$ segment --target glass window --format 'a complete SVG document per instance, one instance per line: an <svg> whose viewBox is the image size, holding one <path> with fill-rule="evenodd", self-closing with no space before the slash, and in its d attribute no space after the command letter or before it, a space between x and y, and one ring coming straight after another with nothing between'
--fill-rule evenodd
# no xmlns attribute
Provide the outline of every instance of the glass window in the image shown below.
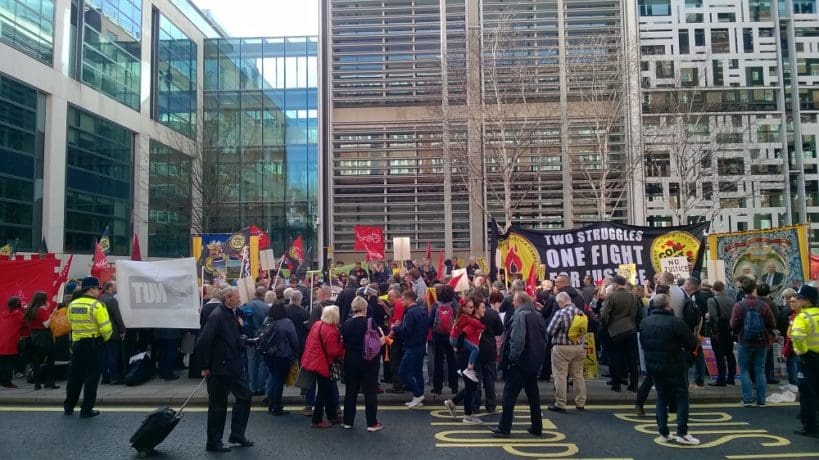
<svg viewBox="0 0 819 460"><path fill-rule="evenodd" d="M68 111L66 192L65 252L91 252L93 240L108 226L111 233L111 252L115 255L124 255L130 252L131 226L133 135L128 129L71 106Z"/></svg>
<svg viewBox="0 0 819 460"><path fill-rule="evenodd" d="M640 16L666 16L670 15L670 0L639 0Z"/></svg>
<svg viewBox="0 0 819 460"><path fill-rule="evenodd" d="M81 81L135 110L140 109L141 37L141 0L78 0L83 8L72 9L73 14L82 13L83 18L72 18L72 23L81 23L85 25L81 31L82 54Z"/></svg>
<svg viewBox="0 0 819 460"><path fill-rule="evenodd" d="M18 251L32 251L39 244L41 236L43 159L44 111L44 98L36 90L4 76L0 76L0 162L3 166L0 170L0 247L10 241L16 241Z"/></svg>
<svg viewBox="0 0 819 460"><path fill-rule="evenodd" d="M190 241L190 231L192 220L192 185L191 178L192 160L190 156L152 140L150 146L149 195L149 257L183 257L189 255Z"/></svg>
<svg viewBox="0 0 819 460"><path fill-rule="evenodd" d="M2 0L0 4L0 40L20 51L51 66L53 59L53 36L54 4L53 0L41 0L37 1L25 0Z"/></svg>
<svg viewBox="0 0 819 460"><path fill-rule="evenodd" d="M197 45L161 13L155 10L154 20L158 22L159 33L154 45L157 61L153 76L154 80L153 117L160 122L189 137L194 137L196 133L197 95Z"/></svg>

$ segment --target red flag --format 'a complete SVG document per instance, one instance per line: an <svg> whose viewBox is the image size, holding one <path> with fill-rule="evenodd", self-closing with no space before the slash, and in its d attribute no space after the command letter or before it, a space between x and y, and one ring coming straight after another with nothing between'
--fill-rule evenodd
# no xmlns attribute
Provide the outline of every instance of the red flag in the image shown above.
<svg viewBox="0 0 819 460"><path fill-rule="evenodd" d="M537 269L534 263L533 263L530 270L526 285L526 292L533 298L535 297L537 286Z"/></svg>
<svg viewBox="0 0 819 460"><path fill-rule="evenodd" d="M113 279L114 269L109 266L107 259L99 243L96 243L92 266L90 272L91 276L97 278L101 285L102 284Z"/></svg>
<svg viewBox="0 0 819 460"><path fill-rule="evenodd" d="M810 276L812 280L819 279L819 256L810 255Z"/></svg>
<svg viewBox="0 0 819 460"><path fill-rule="evenodd" d="M5 299L15 295L20 297L26 302L31 299L35 292L53 285L55 278L55 270L59 265L59 258L47 259L33 258L29 260L6 260L0 261L0 298Z"/></svg>
<svg viewBox="0 0 819 460"><path fill-rule="evenodd" d="M437 267L438 278L439 280L443 280L444 276L443 272L444 266L444 251L439 252L439 259Z"/></svg>
<svg viewBox="0 0 819 460"><path fill-rule="evenodd" d="M453 289L457 287L460 280L465 274L465 272L461 273L450 280L449 284Z"/></svg>
<svg viewBox="0 0 819 460"><path fill-rule="evenodd" d="M367 260L383 260L385 257L385 245L382 228L378 226L364 226L356 225L354 228L355 239L354 250L365 250L367 255Z"/></svg>
<svg viewBox="0 0 819 460"><path fill-rule="evenodd" d="M131 255L131 260L134 261L141 261L141 252L138 237L139 236L135 233L134 232L133 241Z"/></svg>
<svg viewBox="0 0 819 460"><path fill-rule="evenodd" d="M426 251L426 258L427 260L431 261L431 242L428 240Z"/></svg>
<svg viewBox="0 0 819 460"><path fill-rule="evenodd" d="M298 261L299 264L303 262L304 257L303 242L302 235L299 235L292 243L288 251L288 257L293 260Z"/></svg>
<svg viewBox="0 0 819 460"><path fill-rule="evenodd" d="M268 234L255 225L251 225L249 228L249 234L252 236L259 236L259 249L261 250L269 248L270 240Z"/></svg>
<svg viewBox="0 0 819 460"><path fill-rule="evenodd" d="M61 270L59 274L48 293L49 300L58 294L61 286L64 283L68 280L68 276L73 259L73 254L71 254L65 265ZM63 299L57 299L58 302Z"/></svg>

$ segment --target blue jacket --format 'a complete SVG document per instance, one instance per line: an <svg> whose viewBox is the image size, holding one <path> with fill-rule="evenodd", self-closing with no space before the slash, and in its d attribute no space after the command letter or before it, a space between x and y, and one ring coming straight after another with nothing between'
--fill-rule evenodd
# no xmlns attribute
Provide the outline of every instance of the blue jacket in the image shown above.
<svg viewBox="0 0 819 460"><path fill-rule="evenodd" d="M403 342L404 348L423 348L426 344L427 333L429 328L429 322L426 309L423 305L415 304L405 311L403 319L400 325L395 328L395 333Z"/></svg>

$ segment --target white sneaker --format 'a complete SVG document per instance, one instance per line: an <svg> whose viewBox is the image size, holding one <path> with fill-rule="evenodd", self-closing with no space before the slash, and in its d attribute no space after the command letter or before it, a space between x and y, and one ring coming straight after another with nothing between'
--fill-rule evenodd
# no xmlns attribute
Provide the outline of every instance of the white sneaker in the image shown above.
<svg viewBox="0 0 819 460"><path fill-rule="evenodd" d="M449 400L445 400L444 403L445 406L449 412L450 416L454 418L456 417L456 406L453 401Z"/></svg>
<svg viewBox="0 0 819 460"><path fill-rule="evenodd" d="M347 430L354 428L351 425L341 424L341 427L344 429L349 429Z"/></svg>
<svg viewBox="0 0 819 460"><path fill-rule="evenodd" d="M469 369L467 368L462 372L462 376L471 380L474 382L478 382L478 379L473 369Z"/></svg>
<svg viewBox="0 0 819 460"><path fill-rule="evenodd" d="M420 395L422 396L414 397L407 405L407 407L411 409L414 408L418 407L422 407L423 405L422 403L424 399L424 395Z"/></svg>
<svg viewBox="0 0 819 460"><path fill-rule="evenodd" d="M464 416L462 420L464 424L477 425L483 425L483 421L479 418L474 416L469 415L471 416Z"/></svg>
<svg viewBox="0 0 819 460"><path fill-rule="evenodd" d="M674 440L676 438L672 435L670 434L666 436L660 435L656 438L655 439L656 442L663 443L668 443Z"/></svg>
<svg viewBox="0 0 819 460"><path fill-rule="evenodd" d="M700 444L700 441L689 434L688 434L684 436L676 436L675 441L681 444L690 445L696 445Z"/></svg>

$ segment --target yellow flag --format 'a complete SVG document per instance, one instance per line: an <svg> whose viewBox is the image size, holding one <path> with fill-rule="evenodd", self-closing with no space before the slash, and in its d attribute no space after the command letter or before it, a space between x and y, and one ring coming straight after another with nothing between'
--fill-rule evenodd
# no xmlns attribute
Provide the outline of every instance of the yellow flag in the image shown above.
<svg viewBox="0 0 819 460"><path fill-rule="evenodd" d="M5 246L0 247L0 255L7 256L11 256L12 248L10 244L6 244Z"/></svg>

